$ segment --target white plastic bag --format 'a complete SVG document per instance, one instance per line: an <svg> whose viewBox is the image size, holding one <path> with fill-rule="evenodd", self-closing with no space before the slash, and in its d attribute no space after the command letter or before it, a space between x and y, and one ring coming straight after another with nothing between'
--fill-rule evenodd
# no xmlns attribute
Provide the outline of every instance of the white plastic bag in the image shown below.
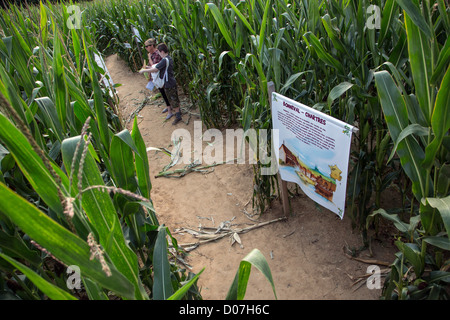
<svg viewBox="0 0 450 320"><path fill-rule="evenodd" d="M147 85L146 84L146 88L150 90L151 91L153 90L155 86L153 82L154 81L149 81Z"/></svg>

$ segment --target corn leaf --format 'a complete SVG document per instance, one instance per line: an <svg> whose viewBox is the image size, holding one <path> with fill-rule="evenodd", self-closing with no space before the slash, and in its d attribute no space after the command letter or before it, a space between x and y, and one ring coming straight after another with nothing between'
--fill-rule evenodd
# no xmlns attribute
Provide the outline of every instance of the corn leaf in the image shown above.
<svg viewBox="0 0 450 320"><path fill-rule="evenodd" d="M444 223L445 228L447 232L448 237L450 238L450 195L448 196L444 198L425 198L427 199L421 202L423 203L426 201L426 204L427 203L433 208L437 209L439 212L441 216Z"/></svg>
<svg viewBox="0 0 450 320"><path fill-rule="evenodd" d="M375 80L381 104L390 133L393 141L397 141L402 131L405 130L409 123L407 110L405 102L399 90L391 76L387 71L380 71L375 73ZM424 152L416 140L411 135L399 142L397 150L403 168L413 184L413 191L416 198L420 201L421 198L428 195L429 190L426 190L426 172L422 168L420 164L423 160L425 156Z"/></svg>
<svg viewBox="0 0 450 320"><path fill-rule="evenodd" d="M222 34L230 48L234 50L235 46L230 33L229 30L228 26L226 24L223 16L216 5L212 3L207 3L205 6L205 11L210 10Z"/></svg>
<svg viewBox="0 0 450 320"><path fill-rule="evenodd" d="M388 32L395 18L397 20L396 13L398 13L398 4L394 1L396 0L387 0L384 6L383 11L381 17L381 27L380 34L379 43L382 44L387 35Z"/></svg>
<svg viewBox="0 0 450 320"><path fill-rule="evenodd" d="M404 243L400 241L396 241L395 243L396 245L403 254L407 261L408 261L413 265L415 274L419 277L421 276L424 270L424 262L425 260L421 257L421 253L419 248L417 244L413 243Z"/></svg>
<svg viewBox="0 0 450 320"><path fill-rule="evenodd" d="M230 6L235 12L247 28L254 36L256 33L248 21L242 13L232 2L233 1L228 0L228 2Z"/></svg>
<svg viewBox="0 0 450 320"><path fill-rule="evenodd" d="M109 300L108 297L100 286L95 282L86 277L82 277L82 280L87 293L90 300Z"/></svg>
<svg viewBox="0 0 450 320"><path fill-rule="evenodd" d="M58 194L57 190L59 187L39 156L34 151L27 139L4 115L0 114L0 126L3 130L0 130L0 139L13 156L24 175L38 194L49 207L56 212L62 214L63 210Z"/></svg>
<svg viewBox="0 0 450 320"><path fill-rule="evenodd" d="M431 168L434 162L435 156L439 148L442 144L443 139L446 134L450 129L450 67L448 67L447 71L439 89L436 100L432 116L431 122L433 131L435 136L432 142L426 147L425 152L425 159L422 165L426 168Z"/></svg>
<svg viewBox="0 0 450 320"><path fill-rule="evenodd" d="M40 32L43 45L47 43L48 33L47 22L48 24L47 13L46 9L44 6L41 0L40 3Z"/></svg>
<svg viewBox="0 0 450 320"><path fill-rule="evenodd" d="M153 292L153 300L165 300L172 296L173 290L170 278L170 266L167 254L168 252L167 248L166 231L166 227L161 227L158 232L153 254L153 267L154 271Z"/></svg>
<svg viewBox="0 0 450 320"><path fill-rule="evenodd" d="M98 124L101 140L105 149L109 151L110 142L110 138L105 108L103 101L103 97L102 93L95 70L94 64L91 51L88 48L86 42L85 34L83 31L82 36L83 44L89 69L92 84L94 93L94 103L96 115L96 120Z"/></svg>
<svg viewBox="0 0 450 320"><path fill-rule="evenodd" d="M427 35L418 27L417 22L413 20L409 14L405 14L405 24L407 35L409 58L411 66L412 78L413 78L417 97L420 106L425 116L428 126L430 123L433 110L431 76L432 78L432 47L430 39L431 35ZM416 7L411 1L409 6Z"/></svg>
<svg viewBox="0 0 450 320"><path fill-rule="evenodd" d="M120 225L116 211L112 201L108 193L97 189L91 189L84 192L82 196L82 205L90 221L97 231L99 238L99 243L106 249L109 256L119 271L123 273L135 287L135 299L141 299L146 298L146 294L140 282L138 271L137 258L133 251L126 245L123 233L121 228L113 228ZM105 186L95 161L89 152L86 155L82 176L82 188L85 189L91 186ZM66 170L70 172L73 159L77 143L80 141L80 135L63 141L61 149ZM78 192L75 188L79 182L77 178L81 154L79 151L75 163L73 182L73 188L72 192ZM81 143L81 148L85 144L84 139ZM112 245L107 245L109 241Z"/></svg>
<svg viewBox="0 0 450 320"><path fill-rule="evenodd" d="M137 156L140 156L136 148L128 130L124 130L112 137L110 151L110 156L113 172L115 179L116 185L121 188L134 192L136 191L138 186L135 177L135 171L132 148L135 151Z"/></svg>
<svg viewBox="0 0 450 320"><path fill-rule="evenodd" d="M368 216L366 220L366 227L368 228L370 223L376 215L380 215L384 218L392 222L393 222L394 226L401 232L405 233L409 233L411 228L410 229L410 224L408 224L402 221L402 219L397 215L399 214L391 214L387 213L384 209L378 209Z"/></svg>
<svg viewBox="0 0 450 320"><path fill-rule="evenodd" d="M429 129L423 127L418 124L414 123L409 125L403 130L402 130L397 139L395 142L390 155L387 161L388 162L390 162L393 157L394 156L397 149L399 143L404 139L410 135L427 136L429 133Z"/></svg>
<svg viewBox="0 0 450 320"><path fill-rule="evenodd" d="M53 87L54 90L55 104L59 121L62 128L64 130L66 129L66 125L68 108L68 104L67 87L65 81L65 74L63 61L62 57L63 53L63 49L60 40L59 32L57 28L55 23L53 22L54 27L53 58L53 66L52 66L54 86Z"/></svg>
<svg viewBox="0 0 450 320"><path fill-rule="evenodd" d="M247 256L242 259L239 267L237 271L233 282L229 290L227 295L226 300L243 300L246 292L248 282L250 275L252 265L257 268L264 275L271 285L275 297L277 300L277 297L274 284L269 266L265 258L261 252L257 249L253 249Z"/></svg>
<svg viewBox="0 0 450 320"><path fill-rule="evenodd" d="M108 264L112 274L109 278L102 269L102 266L97 259L90 260L90 248L86 242L66 229L44 214L30 203L16 194L2 183L0 183L0 211L7 216L32 239L49 251L57 258L67 265L76 265L80 267L82 275L90 278L97 282L102 286L113 291L118 294L125 297L130 298L134 298L134 287L112 264Z"/></svg>
<svg viewBox="0 0 450 320"><path fill-rule="evenodd" d="M52 100L48 97L42 97L34 99L39 107L39 114L42 121L48 129L52 129L52 131L61 143L64 138L64 133L63 128L61 124L60 119L58 116L57 110Z"/></svg>
<svg viewBox="0 0 450 320"><path fill-rule="evenodd" d="M188 291L191 286L197 281L200 275L204 270L206 268L204 268L190 280L186 283L173 294L166 300L181 300Z"/></svg>
<svg viewBox="0 0 450 320"><path fill-rule="evenodd" d="M427 23L423 15L422 15L418 6L419 5L418 0L396 0L396 1L402 8L410 18L412 23L422 30L421 31L428 37L432 37L432 31L430 27ZM426 5L425 2L424 5Z"/></svg>
<svg viewBox="0 0 450 320"><path fill-rule="evenodd" d="M445 250L450 251L450 242L449 238L445 237L437 236L427 236L429 237L424 237L423 240L424 241L429 244L442 249Z"/></svg>
<svg viewBox="0 0 450 320"><path fill-rule="evenodd" d="M336 68L340 73L344 73L342 66L342 65L339 61L332 57L322 45L319 40L314 34L309 31L304 35L304 36L308 42L314 49L319 58L327 64L332 67Z"/></svg>
<svg viewBox="0 0 450 320"><path fill-rule="evenodd" d="M354 84L347 82L343 82L333 88L330 92L327 99L328 106L331 107L332 104L334 100L335 100L341 96L347 91L353 87L355 85Z"/></svg>
<svg viewBox="0 0 450 320"><path fill-rule="evenodd" d="M436 84L441 75L445 72L445 68L448 67L450 60L450 42L448 38L447 39L445 43L445 44L441 50L437 61L431 81L432 84Z"/></svg>
<svg viewBox="0 0 450 320"><path fill-rule="evenodd" d="M24 259L29 262L35 266L38 266L41 262L40 256L36 252L29 249L24 242L22 238L14 236L12 236L1 230L0 231L0 247L3 253L13 258L17 258Z"/></svg>
<svg viewBox="0 0 450 320"><path fill-rule="evenodd" d="M143 139L138 127L137 121L137 117L135 117L132 131L131 135L135 145L139 152L135 154L135 159L136 175L138 180L139 188L142 194L145 198L150 199L150 193L152 186L150 176L149 162L148 160L146 147Z"/></svg>
<svg viewBox="0 0 450 320"><path fill-rule="evenodd" d="M22 272L28 279L32 282L46 295L53 300L79 300L67 292L56 286L44 279L35 272L26 266L4 254L0 253L0 256Z"/></svg>
<svg viewBox="0 0 450 320"><path fill-rule="evenodd" d="M260 57L262 57L262 49L264 44L265 38L265 34L267 25L268 17L271 5L271 0L266 0L265 8L264 10L263 19L261 23L261 27L259 37L258 52Z"/></svg>

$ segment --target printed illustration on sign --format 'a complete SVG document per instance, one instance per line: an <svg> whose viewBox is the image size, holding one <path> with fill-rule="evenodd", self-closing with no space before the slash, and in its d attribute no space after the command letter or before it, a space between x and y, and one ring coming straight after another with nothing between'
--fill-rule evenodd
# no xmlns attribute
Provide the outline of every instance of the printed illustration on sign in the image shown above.
<svg viewBox="0 0 450 320"><path fill-rule="evenodd" d="M300 180L306 187L310 186L314 187L315 192L331 202L333 201L333 195L336 190L336 180L341 181L342 177L339 175L343 172L336 165L330 166L329 164L330 174L322 173L316 166L313 168L309 166L302 161L283 143L280 147L279 152L279 166L288 166L293 167Z"/></svg>

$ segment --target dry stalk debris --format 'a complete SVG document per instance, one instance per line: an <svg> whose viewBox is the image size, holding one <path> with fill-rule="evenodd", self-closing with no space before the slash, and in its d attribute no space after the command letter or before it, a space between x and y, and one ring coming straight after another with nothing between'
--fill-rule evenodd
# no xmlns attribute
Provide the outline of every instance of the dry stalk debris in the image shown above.
<svg viewBox="0 0 450 320"><path fill-rule="evenodd" d="M178 245L181 247L187 252L191 251L197 248L199 245L218 240L223 238L227 236L230 237L231 245L238 243L242 249L243 245L239 235L264 226L277 222L284 221L288 218L283 217L260 223L254 224L248 227L242 228L232 228L231 221L233 221L235 217L229 221L225 221L221 222L217 228L207 227L200 226L198 230L195 230L191 228L185 227L175 230L175 233L179 234L183 233L187 233L200 240L195 242L180 244Z"/></svg>

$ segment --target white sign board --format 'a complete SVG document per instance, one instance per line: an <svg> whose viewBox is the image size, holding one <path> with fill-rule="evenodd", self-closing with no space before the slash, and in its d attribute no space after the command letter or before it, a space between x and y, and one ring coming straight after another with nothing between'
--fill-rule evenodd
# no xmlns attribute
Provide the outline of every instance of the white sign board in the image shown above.
<svg viewBox="0 0 450 320"><path fill-rule="evenodd" d="M279 170L282 180L297 183L306 195L319 204L335 213L342 219L344 215L350 149L353 126L332 117L274 92L272 98L272 115L273 129L278 129L279 134L278 145L274 145L276 157L279 165Z"/></svg>

